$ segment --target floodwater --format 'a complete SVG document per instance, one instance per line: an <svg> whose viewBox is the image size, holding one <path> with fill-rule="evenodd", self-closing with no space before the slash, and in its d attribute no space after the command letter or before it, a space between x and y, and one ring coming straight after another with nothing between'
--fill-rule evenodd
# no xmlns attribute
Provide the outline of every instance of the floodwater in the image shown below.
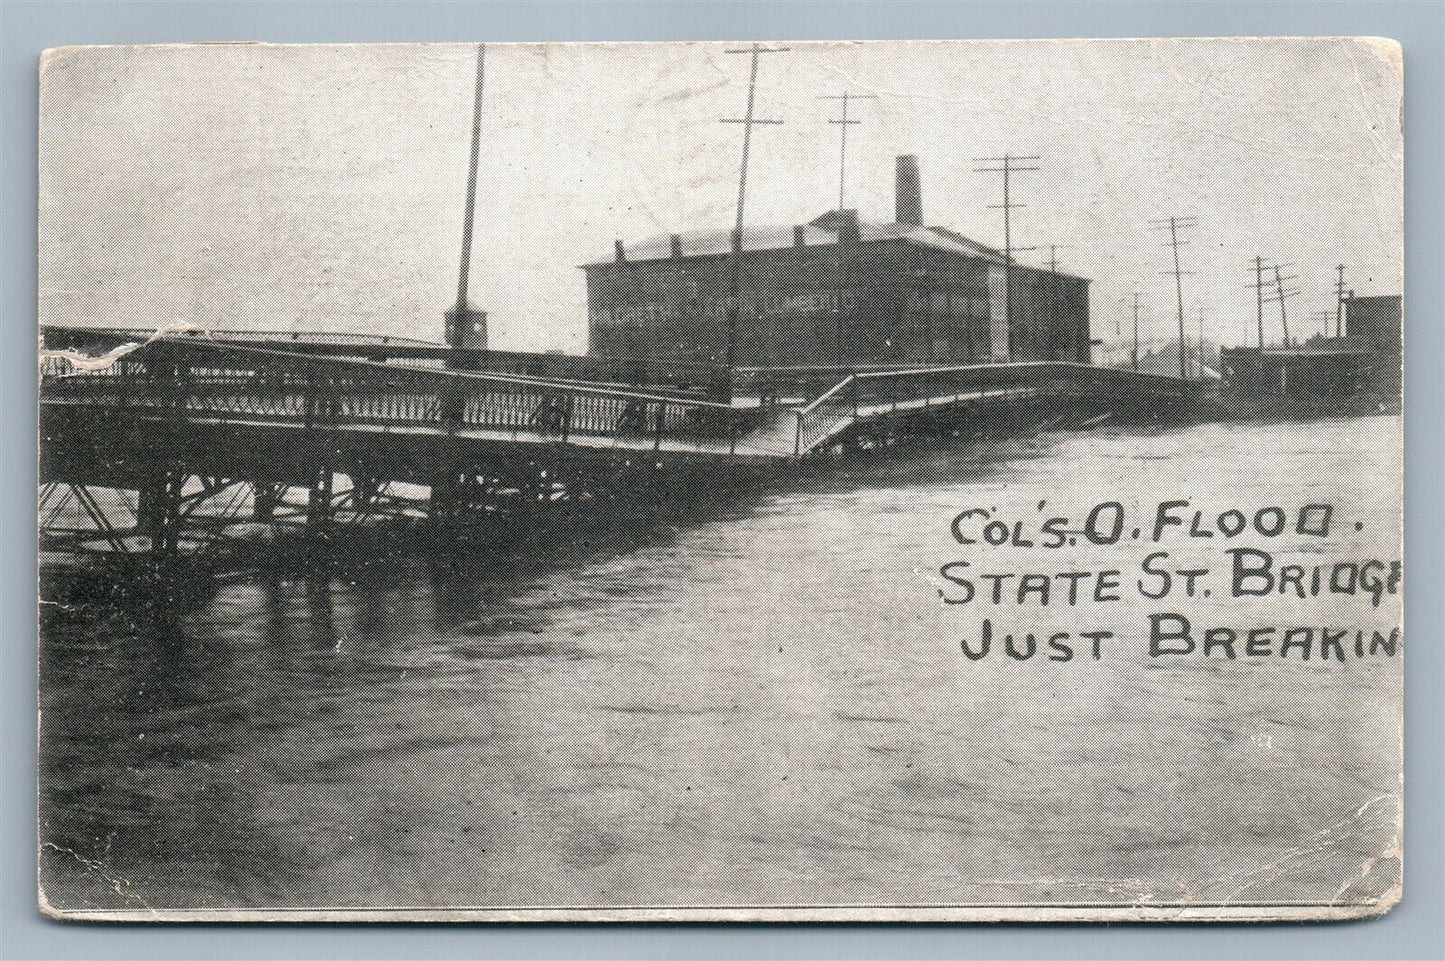
<svg viewBox="0 0 1445 961"><path fill-rule="evenodd" d="M52 575L42 618L41 882L59 908L260 908L278 906L730 905L1356 901L1384 894L1400 877L1390 849L1399 815L1401 654L1349 658L1149 656L1147 614L1174 610L1203 625L1391 628L1400 622L1399 597L1344 596L1141 600L1131 589L1143 555L1162 546L1181 567L1228 567L1222 544L1179 536L1158 547L1127 533L1162 500L1188 498L1211 518L1229 507L1336 505L1329 537L1296 535L1239 538L1296 563L1399 556L1398 418L1126 430L1039 438L1006 461L933 451L887 483L799 484L713 517L560 556L386 557L311 579L272 574L187 586L168 601L140 604L121 588L79 601ZM940 566L962 559L976 572L1123 569L1124 601L1039 606L942 604ZM1055 510L1076 517L1108 499L1128 511L1124 543L1065 548L962 546L949 533L953 517L974 506L1031 523ZM1010 631L1115 630L1096 661L1077 641L1071 661L964 656L959 641L977 642L983 616Z"/></svg>

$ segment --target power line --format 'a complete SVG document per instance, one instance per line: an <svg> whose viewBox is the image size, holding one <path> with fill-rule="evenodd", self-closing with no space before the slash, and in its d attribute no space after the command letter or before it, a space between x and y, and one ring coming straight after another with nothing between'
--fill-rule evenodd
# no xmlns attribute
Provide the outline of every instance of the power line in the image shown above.
<svg viewBox="0 0 1445 961"><path fill-rule="evenodd" d="M1002 209L1004 213L1005 239L1005 324L1009 337L1009 354L1011 360L1013 351L1012 332L1012 285L1014 248L1011 241L1011 210L1027 205L1011 202L1010 188L1012 175L1019 172L1037 172L1040 167L1014 166L1015 161L1031 162L1040 160L1040 156L1014 156L1007 153L1000 157L986 157L974 158L974 162L989 163L1002 163L1002 167L990 167L974 168L975 173L1001 173L1003 177L1003 203L999 205L989 205L989 209ZM1026 250L1031 248L1018 248Z"/></svg>
<svg viewBox="0 0 1445 961"><path fill-rule="evenodd" d="M858 124L862 121L849 118L849 105L852 101L864 99L877 99L877 95L853 94L846 91L839 95L824 95L817 98L824 100L841 100L841 119L831 119L827 122L840 126L840 163L838 205L840 211L844 209L844 199L846 172L847 140L848 126Z"/></svg>

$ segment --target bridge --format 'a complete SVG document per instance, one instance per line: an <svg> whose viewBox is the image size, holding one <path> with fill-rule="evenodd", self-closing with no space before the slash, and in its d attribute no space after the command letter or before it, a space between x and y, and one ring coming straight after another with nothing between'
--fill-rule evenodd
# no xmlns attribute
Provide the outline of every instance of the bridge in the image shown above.
<svg viewBox="0 0 1445 961"><path fill-rule="evenodd" d="M320 335L295 340L172 334L127 344L99 367L62 352L47 353L42 361L40 398L42 546L49 550L190 553L215 549L229 537L289 526L324 537L338 527L392 516L450 525L498 515L635 510L706 490L719 494L852 450L885 451L921 437L973 437L1179 410L1195 402L1197 381L1061 362L860 369L778 368L740 370L728 397L696 388L705 379L671 372L644 384L516 373L517 362L476 370L480 358L453 358L451 366L426 366L414 352L437 344ZM93 334L92 345L121 338L119 332ZM604 365L563 372L605 374Z"/></svg>

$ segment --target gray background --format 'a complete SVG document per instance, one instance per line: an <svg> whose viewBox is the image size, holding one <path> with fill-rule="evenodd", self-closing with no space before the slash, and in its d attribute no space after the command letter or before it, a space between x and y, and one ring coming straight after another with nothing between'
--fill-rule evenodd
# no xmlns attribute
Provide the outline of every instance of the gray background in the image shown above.
<svg viewBox="0 0 1445 961"><path fill-rule="evenodd" d="M1445 7L1437 3L742 3L438 4L380 2L291 4L15 3L0 7L0 41L3 45L3 236L3 404L3 503L10 516L4 587L10 622L0 677L5 725L1 958L354 957L358 958L500 956L555 957L917 957L1445 958L1445 894L1441 884L1442 626L1442 414L1442 191L1442 52L1445 48ZM63 44L246 40L285 42L758 39L1271 35L1386 35L1404 44L1406 77L1407 533L1409 664L1407 671L1407 852L1404 902L1379 921L1341 925L1217 926L682 926L414 927L61 925L41 919L34 906L34 551L33 547L36 69L41 49Z"/></svg>

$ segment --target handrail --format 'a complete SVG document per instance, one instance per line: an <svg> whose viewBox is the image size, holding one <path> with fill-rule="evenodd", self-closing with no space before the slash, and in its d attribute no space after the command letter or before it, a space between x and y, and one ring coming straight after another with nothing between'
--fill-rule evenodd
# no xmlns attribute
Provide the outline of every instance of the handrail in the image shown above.
<svg viewBox="0 0 1445 961"><path fill-rule="evenodd" d="M732 405L685 395L672 395L592 386L579 382L520 375L458 370L442 370L403 366L356 358L326 357L234 344L218 344L201 341L172 341L158 340L141 346L125 356L127 360L144 360L144 355L171 349L209 351L284 361L295 367L327 370L352 369L382 372L389 378L403 377L444 382L485 382L542 388L608 398L645 401L720 410L732 410Z"/></svg>
<svg viewBox="0 0 1445 961"><path fill-rule="evenodd" d="M653 448L680 443L716 453L747 450L797 458L860 420L934 405L1048 393L1126 395L1138 384L1145 395L1185 394L1196 383L1172 377L1068 362L1047 361L851 372L808 402L741 407L699 396L496 371L411 367L355 357L324 356L248 345L186 338L150 340L107 367L81 371L68 364L42 364L42 400L47 403L114 403L123 407L306 422L307 427L341 424L444 427L448 431L475 429L525 431L568 440L570 434L637 438L651 432Z"/></svg>
<svg viewBox="0 0 1445 961"><path fill-rule="evenodd" d="M1034 369L1053 369L1082 372L1124 379L1156 380L1180 384L1194 384L1195 380L1176 377L1172 375L1064 361L1023 361L1017 362L961 365L942 367L929 367L892 370L866 371L855 375L860 379L876 379L966 372L1019 371Z"/></svg>
<svg viewBox="0 0 1445 961"><path fill-rule="evenodd" d="M43 336L72 337L96 336L141 342L155 338L186 342L221 342L264 345L269 342L317 347L338 347L373 348L378 354L393 350L396 357L444 358L451 356L476 357L495 357L514 362L572 362L591 367L631 367L715 379L727 372L722 364L657 357L644 358L595 353L581 355L547 352L503 351L480 348L456 348L441 342L405 336L342 331L255 330L188 327L178 329L80 325L47 323L40 326ZM740 375L749 368L736 368Z"/></svg>
<svg viewBox="0 0 1445 961"><path fill-rule="evenodd" d="M195 327L166 331L158 337L201 342L220 339L253 340L273 339L307 344L332 343L343 345L356 345L448 348L446 344L412 337L359 332L220 329ZM156 330L143 327L122 327L55 324L42 324L42 334L53 332L64 334L118 336L143 340L159 336Z"/></svg>
<svg viewBox="0 0 1445 961"><path fill-rule="evenodd" d="M43 366L42 399L43 404L100 404L142 412L143 416L294 423L309 429L428 427L451 433L474 430L510 432L514 441L524 432L528 438L597 445L581 438L611 438L613 446L734 456L741 454L782 457L786 452L759 446L753 431L765 425L766 409L741 408L698 397L583 385L540 377L457 370L428 370L348 358L327 357L233 345L153 341L130 352L108 367L77 372L72 365Z"/></svg>
<svg viewBox="0 0 1445 961"><path fill-rule="evenodd" d="M1066 392L1074 386L1115 391L1130 384L1151 384L1158 388L1186 391L1196 388L1193 381L1168 376L1062 361L1034 361L1017 363L975 364L882 371L854 372L805 405L793 408L795 416L793 450L795 458L858 419L862 405L871 404L869 416L879 414L878 403L896 413L902 404L930 406L931 398L942 404L967 397L999 396L1010 397L1036 393L1041 385L1052 382L1056 391ZM869 391L866 397L860 397L864 384L892 384L891 389ZM818 412L831 406L836 417L824 417ZM851 390L851 398L840 403L839 395ZM900 397L899 385L907 385L906 397Z"/></svg>
<svg viewBox="0 0 1445 961"><path fill-rule="evenodd" d="M909 377L923 378L938 375L966 373L982 376L992 373L1022 373L1028 370L1057 370L1062 372L1079 373L1128 380L1156 380L1178 385L1191 384L1195 382L1168 375L1060 361L1031 361L1014 363L977 364L880 371L868 371L852 373L796 412L800 414L812 413L816 408L855 381L895 379Z"/></svg>
<svg viewBox="0 0 1445 961"><path fill-rule="evenodd" d="M811 413L824 402L863 376L855 374L847 377L801 409L796 410L799 416Z"/></svg>

